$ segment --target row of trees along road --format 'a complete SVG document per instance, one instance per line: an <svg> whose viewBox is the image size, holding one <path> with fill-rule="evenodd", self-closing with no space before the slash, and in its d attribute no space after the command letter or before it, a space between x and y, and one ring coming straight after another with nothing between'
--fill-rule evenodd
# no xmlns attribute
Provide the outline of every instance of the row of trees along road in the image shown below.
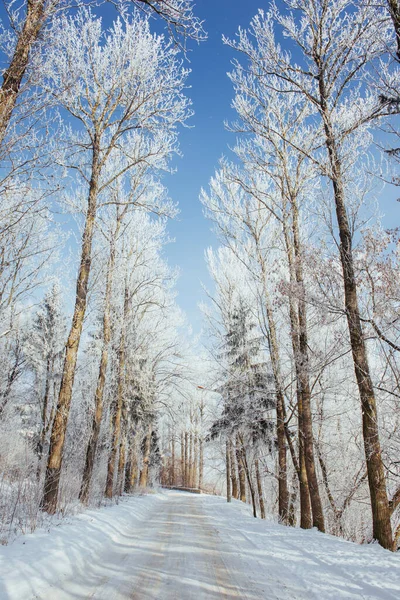
<svg viewBox="0 0 400 600"><path fill-rule="evenodd" d="M175 272L163 260L163 247L167 243L166 220L177 212L159 179L178 149L178 129L191 115L190 102L184 92L188 71L183 64L187 39L203 40L206 36L189 0L136 0L115 6L115 20L106 31L95 3L70 4L56 1L30 0L22 5L9 4L1 35L2 59L6 62L0 96L1 219L0 300L2 373L0 406L2 437L0 456L2 470L1 511L2 535L6 540L18 527L34 527L41 514L65 510L75 496L85 504L118 495L138 484L145 488L160 467L160 451L157 431L161 406L166 406L182 371L179 331L183 321L174 299ZM150 30L154 17L164 22L168 35L156 35ZM65 317L62 295L71 307L72 319ZM68 231L77 228L79 240L68 239Z"/></svg>
<svg viewBox="0 0 400 600"><path fill-rule="evenodd" d="M228 445L247 435L267 445L271 443L270 427L254 436L251 425L257 405L249 392L238 391L257 366L244 356L232 357L232 326L250 358L253 353L249 330L241 332L245 316L235 327L238 311L252 314L264 341L275 400L279 515L282 522L290 522L292 510L286 453L290 450L300 502L300 525L305 528L314 526L323 531L327 528L344 531L343 516L359 488L367 481L372 512L372 537L388 550L397 547L400 531L396 509L400 502L398 462L398 406L398 291L397 233L381 230L370 205L374 175L397 182L381 163L398 155L396 126L399 103L399 2L287 0L264 11L260 9L247 29L240 29L234 39L223 39L236 53L230 78L235 92L233 103L238 118L227 127L237 135L233 160L224 159L202 198L207 216L214 221L224 248L208 256L210 270L218 286L214 302L218 317L206 310L216 336L223 379L225 406L222 419L215 423L215 435L225 435ZM339 465L353 460L361 429L364 450L365 474L359 456L348 486L335 475L335 456ZM346 435L347 458L338 439L336 444L326 420L343 411L337 432ZM350 423L356 413L347 410L357 396L361 405L361 424ZM263 399L264 412L268 414L268 394ZM297 417L297 437L292 425Z"/></svg>

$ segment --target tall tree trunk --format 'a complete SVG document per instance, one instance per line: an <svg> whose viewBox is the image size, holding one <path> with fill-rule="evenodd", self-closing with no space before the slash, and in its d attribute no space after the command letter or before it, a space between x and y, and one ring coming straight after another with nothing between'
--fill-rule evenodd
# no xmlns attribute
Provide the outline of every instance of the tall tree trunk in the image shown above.
<svg viewBox="0 0 400 600"><path fill-rule="evenodd" d="M190 488L193 487L193 434L194 433L190 432L189 439L189 466L188 473L189 471L188 480L188 485Z"/></svg>
<svg viewBox="0 0 400 600"><path fill-rule="evenodd" d="M192 487L196 487L197 476L198 456L198 444L199 440L197 434L194 434L194 446L193 467L193 476Z"/></svg>
<svg viewBox="0 0 400 600"><path fill-rule="evenodd" d="M258 259L261 267L263 279L263 297L267 320L268 332L268 343L275 388L276 398L276 421L278 452L278 511L281 524L286 524L288 517L288 502L289 500L287 478L287 453L285 427L286 416L284 395L282 384L279 347L275 321L271 302L268 291L267 282L267 275L264 260L257 241L257 245Z"/></svg>
<svg viewBox="0 0 400 600"><path fill-rule="evenodd" d="M245 448L244 447L243 442L240 438L240 452L242 459L243 467L247 481L250 493L252 503L253 513L253 517L257 519L257 513L255 497L255 492L250 470L248 464L246 456Z"/></svg>
<svg viewBox="0 0 400 600"><path fill-rule="evenodd" d="M44 491L41 505L43 509L50 514L54 514L56 510L62 465L63 451L70 408L79 346L86 309L89 277L90 273L92 244L96 217L98 188L100 172L99 162L100 154L100 140L96 135L93 142L92 171L89 189L88 204L82 241L80 268L78 273L75 305L72 323L67 342L63 369L56 411L51 434L49 452L44 485Z"/></svg>
<svg viewBox="0 0 400 600"><path fill-rule="evenodd" d="M184 476L185 471L184 452L184 432L181 432L180 446L181 458L180 463L181 461L181 486L184 487L185 483L185 474Z"/></svg>
<svg viewBox="0 0 400 600"><path fill-rule="evenodd" d="M362 411L363 436L370 494L373 524L373 536L384 548L393 550L393 537L390 519L390 512L386 486L384 466L382 461L376 400L368 362L367 352L359 312L357 288L352 247L352 236L345 205L345 192L342 174L342 166L335 140L326 100L324 75L320 72L319 81L321 108L325 131L325 140L330 161L332 182L334 194L340 241L340 257L342 266L344 285L345 305L355 373L359 391Z"/></svg>
<svg viewBox="0 0 400 600"><path fill-rule="evenodd" d="M231 477L231 481L232 497L236 499L240 498L239 497L239 493L237 476L236 471L236 457L231 439L230 441L230 457Z"/></svg>
<svg viewBox="0 0 400 600"><path fill-rule="evenodd" d="M257 487L258 495L260 510L261 519L265 519L266 516L265 511L265 507L263 494L261 476L260 477L259 461L257 457L255 460L255 467L256 475Z"/></svg>
<svg viewBox="0 0 400 600"><path fill-rule="evenodd" d="M300 392L302 399L302 433L304 444L304 458L312 510L313 526L317 527L319 531L324 532L325 528L323 510L320 496L315 463L311 405L311 392L309 380L309 365L306 309L300 240L296 198L291 198L293 240L295 259L295 272L297 287L299 292L298 305L298 322L299 326L298 363L297 375L300 385Z"/></svg>
<svg viewBox="0 0 400 600"><path fill-rule="evenodd" d="M111 326L110 321L111 303L112 283L115 264L115 241L119 227L117 223L117 229L114 237L111 241L106 280L103 321L103 339L102 348L97 385L95 393L95 403L90 436L86 454L86 458L84 470L79 494L79 498L82 503L87 504L89 498L89 494L101 424L103 412L103 401L108 362L108 353L111 336Z"/></svg>
<svg viewBox="0 0 400 600"><path fill-rule="evenodd" d="M172 434L171 445L171 472L170 483L171 487L176 485L175 478L175 440Z"/></svg>
<svg viewBox="0 0 400 600"><path fill-rule="evenodd" d="M203 471L204 469L203 442L202 436L200 434L199 445L199 481L198 486L201 491L203 487Z"/></svg>
<svg viewBox="0 0 400 600"><path fill-rule="evenodd" d="M41 476L42 466L43 452L45 444L47 431L48 431L47 424L47 416L48 408L50 397L50 389L52 366L53 362L49 354L46 363L46 372L45 391L43 399L41 431L37 449L38 451L37 480L39 480Z"/></svg>
<svg viewBox="0 0 400 600"><path fill-rule="evenodd" d="M301 366L300 338L299 314L295 304L293 294L289 293L289 309L291 341L296 374L296 386L298 417L299 457L299 469L298 473L299 477L300 495L300 514L301 512L300 526L306 530L312 527L311 505L306 463L305 456L306 445L304 432L305 424L303 390L303 383L307 376L303 372ZM289 269L290 281L293 286L296 282L295 261L293 254L293 249L286 221L283 221L283 230L287 254Z"/></svg>
<svg viewBox="0 0 400 600"><path fill-rule="evenodd" d="M133 440L131 441L130 458L129 488L129 492L133 490L137 482L138 474L138 450L137 445L138 439L140 435L140 428L138 423L136 423L136 430L134 434Z"/></svg>
<svg viewBox="0 0 400 600"><path fill-rule="evenodd" d="M395 32L397 45L397 58L400 62L400 4L398 0L387 0L387 1Z"/></svg>
<svg viewBox="0 0 400 600"><path fill-rule="evenodd" d="M125 469L126 455L127 433L129 426L127 415L127 409L125 400L124 399L123 404L121 420L121 429L119 449L118 465L117 480L117 493L120 497L124 489L124 479Z"/></svg>
<svg viewBox="0 0 400 600"><path fill-rule="evenodd" d="M105 496L110 499L113 497L114 481L114 473L120 437L122 413L124 400L125 376L126 333L127 321L129 306L129 296L128 283L126 280L125 284L122 326L119 348L118 379L117 400L112 411L112 420L111 433L112 437L111 448L108 463Z"/></svg>
<svg viewBox="0 0 400 600"><path fill-rule="evenodd" d="M238 435L236 438L236 457L238 466L239 482L239 497L242 502L246 502L246 477L244 465L243 458L241 450L241 445Z"/></svg>
<svg viewBox="0 0 400 600"><path fill-rule="evenodd" d="M29 60L29 55L33 45L38 39L46 18L45 10L46 0L28 0L27 4L25 20L19 35L9 67L3 74L3 81L0 92L0 144L3 142L17 99L21 84L27 68Z"/></svg>
<svg viewBox="0 0 400 600"><path fill-rule="evenodd" d="M139 487L143 489L147 487L148 483L148 479L149 463L151 450L152 428L151 422L148 427L148 431L145 440L143 458L143 464L142 469L140 475Z"/></svg>
<svg viewBox="0 0 400 600"><path fill-rule="evenodd" d="M188 485L189 474L188 455L188 433L186 430L185 435L185 439L184 460L184 486L187 487Z"/></svg>
<svg viewBox="0 0 400 600"><path fill-rule="evenodd" d="M226 487L227 491L226 495L228 504L230 502L231 502L232 497L231 490L231 480L230 473L231 469L230 464L230 453L229 442L230 441L226 440Z"/></svg>

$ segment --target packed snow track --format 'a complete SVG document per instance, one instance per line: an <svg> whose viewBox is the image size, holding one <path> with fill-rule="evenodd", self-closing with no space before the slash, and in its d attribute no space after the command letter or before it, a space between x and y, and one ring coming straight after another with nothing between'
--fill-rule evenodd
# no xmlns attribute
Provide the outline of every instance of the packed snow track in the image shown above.
<svg viewBox="0 0 400 600"><path fill-rule="evenodd" d="M236 501L229 505L221 498L171 491L165 493L127 499L119 505L96 511L89 511L47 532L41 531L20 538L9 546L0 549L0 567L1 571L0 600L59 600L87 598L98 600L170 600L257 599L302 600L375 599L394 600L400 598L400 558L376 546L362 547L311 531L302 531L252 519L246 506Z"/></svg>

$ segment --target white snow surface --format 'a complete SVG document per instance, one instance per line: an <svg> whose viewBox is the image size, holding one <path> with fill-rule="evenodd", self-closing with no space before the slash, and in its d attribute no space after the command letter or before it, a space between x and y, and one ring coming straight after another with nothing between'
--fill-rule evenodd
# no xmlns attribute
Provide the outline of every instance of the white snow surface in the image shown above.
<svg viewBox="0 0 400 600"><path fill-rule="evenodd" d="M375 599L400 600L400 555L387 552L377 545L361 546L312 530L308 531L286 527L252 518L249 507L237 501L227 504L223 498L175 491L167 491L145 496L126 497L120 504L98 510L90 510L48 531L40 531L21 537L9 546L0 548L0 600L68 600L84 598L115 600L129 599L146 600L258 599L303 600Z"/></svg>

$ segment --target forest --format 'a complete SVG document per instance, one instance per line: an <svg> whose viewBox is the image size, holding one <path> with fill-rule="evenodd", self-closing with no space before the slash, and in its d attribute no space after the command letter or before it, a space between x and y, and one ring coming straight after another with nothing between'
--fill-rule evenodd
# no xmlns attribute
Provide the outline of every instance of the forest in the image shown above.
<svg viewBox="0 0 400 600"><path fill-rule="evenodd" d="M196 197L216 243L203 249L209 277L197 299L203 331L194 334L176 293L180 267L168 258L171 220L178 218L179 208L164 181L179 178L180 135L187 135L197 108L190 95L190 47L207 44L207 23L191 0L118 0L112 3L60 0L6 0L1 13L0 188L0 542L4 545L61 517L119 502L124 495L144 493L160 486L194 489L250 504L253 516L287 526L318 530L360 544L375 542L391 552L400 548L400 253L398 220L400 140L400 2L396 0L264 0L250 22L237 23L235 36L220 40L233 57L227 76L232 94L224 125L231 141Z"/></svg>

